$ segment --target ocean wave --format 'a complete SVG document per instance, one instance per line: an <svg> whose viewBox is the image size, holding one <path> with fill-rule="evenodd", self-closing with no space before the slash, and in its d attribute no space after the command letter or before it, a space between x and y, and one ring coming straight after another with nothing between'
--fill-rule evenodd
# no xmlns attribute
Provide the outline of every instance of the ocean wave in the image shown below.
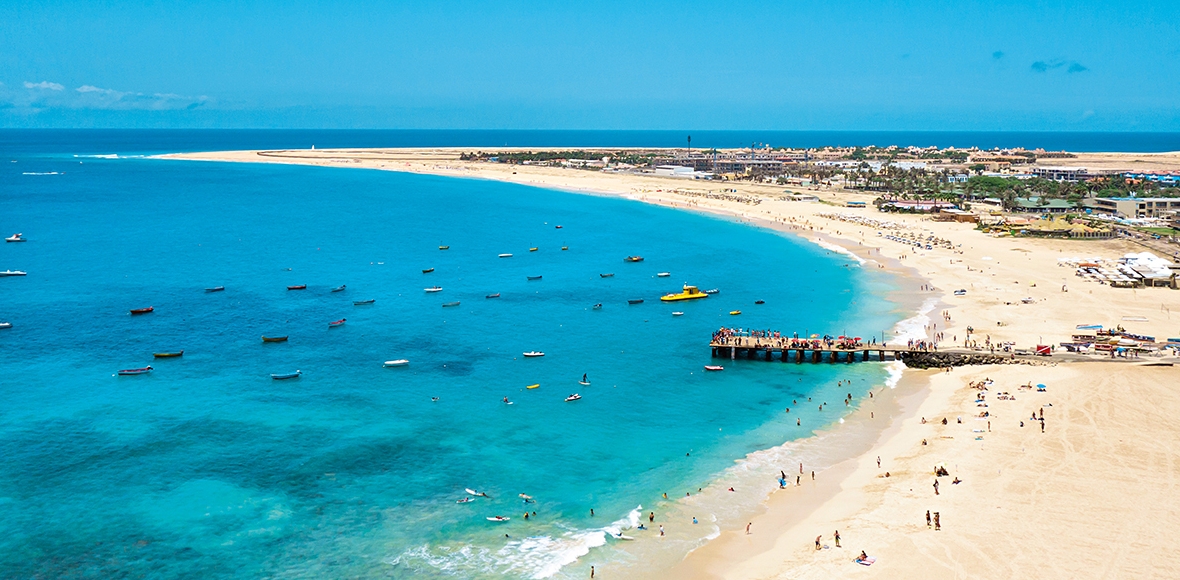
<svg viewBox="0 0 1180 580"><path fill-rule="evenodd" d="M895 326L892 339L887 342L893 344L904 344L910 340L928 340L928 335L926 328L931 322L929 314L937 303L937 298L928 298L922 305L916 315L898 322Z"/></svg>
<svg viewBox="0 0 1180 580"><path fill-rule="evenodd" d="M885 382L885 386L891 389L896 387L903 375L903 373L906 367L904 361L896 360L885 366L889 374Z"/></svg>
<svg viewBox="0 0 1180 580"><path fill-rule="evenodd" d="M862 265L866 263L866 260L865 260L846 248L833 244L821 239L811 239L814 243L828 250L845 255L852 258L857 261L857 263Z"/></svg>
<svg viewBox="0 0 1180 580"><path fill-rule="evenodd" d="M116 154L107 154L85 155L79 155L75 154L74 157L77 158L85 158L108 159L117 159L120 157Z"/></svg>
<svg viewBox="0 0 1180 580"><path fill-rule="evenodd" d="M629 512L623 517L600 528L572 529L559 536L534 536L509 541L499 549L466 545L459 547L421 545L410 549L395 557L386 560L386 564L403 567L412 571L430 571L463 576L485 575L489 573L541 579L553 577L564 567L589 554L591 550L607 544L607 535L616 535L638 526L642 515L642 504Z"/></svg>

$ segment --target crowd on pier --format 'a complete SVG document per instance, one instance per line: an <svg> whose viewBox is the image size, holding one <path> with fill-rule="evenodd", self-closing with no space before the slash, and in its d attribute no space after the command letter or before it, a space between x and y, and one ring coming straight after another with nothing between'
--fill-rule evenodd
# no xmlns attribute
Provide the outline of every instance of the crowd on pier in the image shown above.
<svg viewBox="0 0 1180 580"><path fill-rule="evenodd" d="M712 334L712 343L733 346L740 348L774 348L797 349L841 349L856 350L876 345L878 341L874 338L866 342L860 337L837 336L812 334L808 337L800 337L798 333L786 334L782 332L768 329L743 329L722 327Z"/></svg>

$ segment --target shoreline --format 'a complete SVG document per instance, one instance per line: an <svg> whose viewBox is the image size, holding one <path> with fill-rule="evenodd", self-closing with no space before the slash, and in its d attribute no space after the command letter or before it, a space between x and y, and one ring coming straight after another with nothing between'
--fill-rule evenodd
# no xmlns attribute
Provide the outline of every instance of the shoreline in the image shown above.
<svg viewBox="0 0 1180 580"><path fill-rule="evenodd" d="M251 151L157 156L166 159L299 164L385 170L503 181L575 193L616 197L720 216L776 232L793 234L833 252L843 251L865 268L874 267L899 277L899 284L919 282L933 290L913 292L898 287L896 304L915 313L900 322L921 318L921 309L930 302L929 318L935 321L934 309L955 315L924 329L927 337L936 332L964 333L967 324L953 320L961 317L971 323L988 314L994 319L1010 310L1014 300L1002 301L1014 290L982 276L990 270L991 277L1043 278L1046 263L1008 266L1023 256L1003 254L1004 269L992 254L1009 251L1031 252L1023 244L1050 252L1071 244L1071 240L1000 240L965 231L961 224L924 223L920 216L866 215L955 237L961 248L969 243L983 247L967 258L967 249L951 253L906 251L870 234L875 228L826 218L818 214L868 211L772 199L783 186L737 185L733 190L767 199L756 205L699 197L700 184L660 178L607 175L585 175L585 171L524 166L478 167L476 163L451 162L441 167L368 165L341 156L338 150L331 158L315 156L294 158L249 157ZM815 444L831 431L853 432L852 423L873 433L862 445L817 474L826 485L797 494L769 493L761 503L763 511L754 517L756 539L732 528L721 528L718 537L690 550L683 560L662 572L669 577L717 578L771 577L788 569L773 556L787 539L797 542L804 522L828 516L849 497L864 499L865 465L874 448L895 446L914 437L913 417L933 406L951 405L942 373L912 370L901 374L906 391L891 398L899 407L885 419L875 417L872 428L865 427L860 416L869 404L860 404L853 412L806 438L750 454L737 462L793 444ZM1074 326L1061 324L1059 312L1056 329L1049 320L999 321L994 329L998 341L1022 333L1027 340L1035 330L1039 343L1053 343L1052 336L1067 336ZM1099 290L1100 297L1088 300L1094 306L1122 308L1144 320L1151 307L1139 302L1136 292L1110 304L1110 288L1082 288L1090 292L1067 296L1064 282L1061 297L1037 290L1037 301L1058 302L1060 297L1076 303ZM969 259L967 271L976 273L963 286L971 285L968 300L949 295L954 280L965 277L956 263ZM1004 376L1031 368L1022 365L994 370ZM567 572L590 566L586 557L566 568ZM1121 246L1117 240L1084 248ZM1034 293L1016 280L1017 293ZM615 572L614 566L598 567L600 574ZM1123 364L1113 368L1130 373L1134 367ZM974 370L946 374L975 376ZM717 487L725 477L718 477L710 486ZM961 239L973 235L979 238L965 242ZM1168 310L1161 302L1159 313Z"/></svg>

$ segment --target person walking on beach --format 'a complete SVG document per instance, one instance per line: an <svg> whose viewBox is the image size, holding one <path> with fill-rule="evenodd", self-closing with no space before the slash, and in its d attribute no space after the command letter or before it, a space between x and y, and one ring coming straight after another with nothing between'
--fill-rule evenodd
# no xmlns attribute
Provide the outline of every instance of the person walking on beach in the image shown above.
<svg viewBox="0 0 1180 580"><path fill-rule="evenodd" d="M937 479L934 482L933 487L936 495L939 495L939 483Z"/></svg>
<svg viewBox="0 0 1180 580"><path fill-rule="evenodd" d="M931 514L930 510L926 510L926 522L929 529L931 526Z"/></svg>
<svg viewBox="0 0 1180 580"><path fill-rule="evenodd" d="M659 534L661 537L665 536L665 533L664 528L661 524L659 527Z"/></svg>
<svg viewBox="0 0 1180 580"><path fill-rule="evenodd" d="M654 523L654 512L649 512L649 521L650 523Z"/></svg>
<svg viewBox="0 0 1180 580"><path fill-rule="evenodd" d="M590 571L590 578L594 578L595 576L595 568L592 564Z"/></svg>
<svg viewBox="0 0 1180 580"><path fill-rule="evenodd" d="M749 522L746 527L746 534L748 535L751 533L750 530L752 523L753 522Z"/></svg>
<svg viewBox="0 0 1180 580"><path fill-rule="evenodd" d="M934 530L936 531L940 531L940 516L939 512L934 512Z"/></svg>
<svg viewBox="0 0 1180 580"><path fill-rule="evenodd" d="M820 550L822 549L821 545L822 535L816 537L815 544L815 548L816 550Z"/></svg>
<svg viewBox="0 0 1180 580"><path fill-rule="evenodd" d="M881 459L878 455L876 460L878 468L882 467L881 466Z"/></svg>
<svg viewBox="0 0 1180 580"><path fill-rule="evenodd" d="M838 530L836 530L834 536L834 541L835 545L837 548L841 547L840 542L840 535Z"/></svg>

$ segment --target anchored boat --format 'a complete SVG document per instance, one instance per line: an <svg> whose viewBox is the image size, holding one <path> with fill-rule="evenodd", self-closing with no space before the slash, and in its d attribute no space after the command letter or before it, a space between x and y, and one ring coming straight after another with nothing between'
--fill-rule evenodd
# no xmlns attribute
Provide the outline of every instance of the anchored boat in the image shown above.
<svg viewBox="0 0 1180 580"><path fill-rule="evenodd" d="M338 287L336 287L331 289L331 292L340 292L345 290L346 289L346 285L342 285Z"/></svg>
<svg viewBox="0 0 1180 580"><path fill-rule="evenodd" d="M225 286L215 286L217 287L205 288L205 292L207 293L220 292L225 290Z"/></svg>
<svg viewBox="0 0 1180 580"><path fill-rule="evenodd" d="M708 294L702 292L695 286L685 284L681 293L668 294L660 298L661 301L667 302L671 302L691 300L707 298Z"/></svg>
<svg viewBox="0 0 1180 580"><path fill-rule="evenodd" d="M282 380L293 379L301 376L301 370L297 370L291 373L271 374L272 379L277 380Z"/></svg>
<svg viewBox="0 0 1180 580"><path fill-rule="evenodd" d="M333 321L328 323L330 328L333 327L337 327L341 326L345 324L346 320L342 318L336 321Z"/></svg>
<svg viewBox="0 0 1180 580"><path fill-rule="evenodd" d="M307 287L306 283L301 285L286 286L288 291L295 290L305 290Z"/></svg>
<svg viewBox="0 0 1180 580"><path fill-rule="evenodd" d="M630 262L634 263L641 262L645 259L644 258L640 256L629 256L625 258L624 257L624 262Z"/></svg>
<svg viewBox="0 0 1180 580"><path fill-rule="evenodd" d="M145 374L149 373L154 369L150 366L140 368L126 369L117 371L117 374L121 376L128 376Z"/></svg>
<svg viewBox="0 0 1180 580"><path fill-rule="evenodd" d="M154 307L148 306L150 307L129 310L131 315L137 315L149 313L154 311Z"/></svg>
<svg viewBox="0 0 1180 580"><path fill-rule="evenodd" d="M409 361L405 359L399 359L386 361L383 364L384 367L396 367L407 366L409 363Z"/></svg>
<svg viewBox="0 0 1180 580"><path fill-rule="evenodd" d="M28 240L24 238L22 233L17 233L12 236L5 238L6 242L12 243L15 242L25 242Z"/></svg>
<svg viewBox="0 0 1180 580"><path fill-rule="evenodd" d="M375 303L375 299L370 299L366 300L356 301L353 302L354 306L355 306L367 305Z"/></svg>
<svg viewBox="0 0 1180 580"><path fill-rule="evenodd" d="M288 336L284 335L279 337L268 337L263 335L261 340L265 343L273 343L284 342L288 341Z"/></svg>
<svg viewBox="0 0 1180 580"><path fill-rule="evenodd" d="M184 352L183 350L175 352L166 352L154 353L154 358L172 358L179 357L183 356Z"/></svg>

